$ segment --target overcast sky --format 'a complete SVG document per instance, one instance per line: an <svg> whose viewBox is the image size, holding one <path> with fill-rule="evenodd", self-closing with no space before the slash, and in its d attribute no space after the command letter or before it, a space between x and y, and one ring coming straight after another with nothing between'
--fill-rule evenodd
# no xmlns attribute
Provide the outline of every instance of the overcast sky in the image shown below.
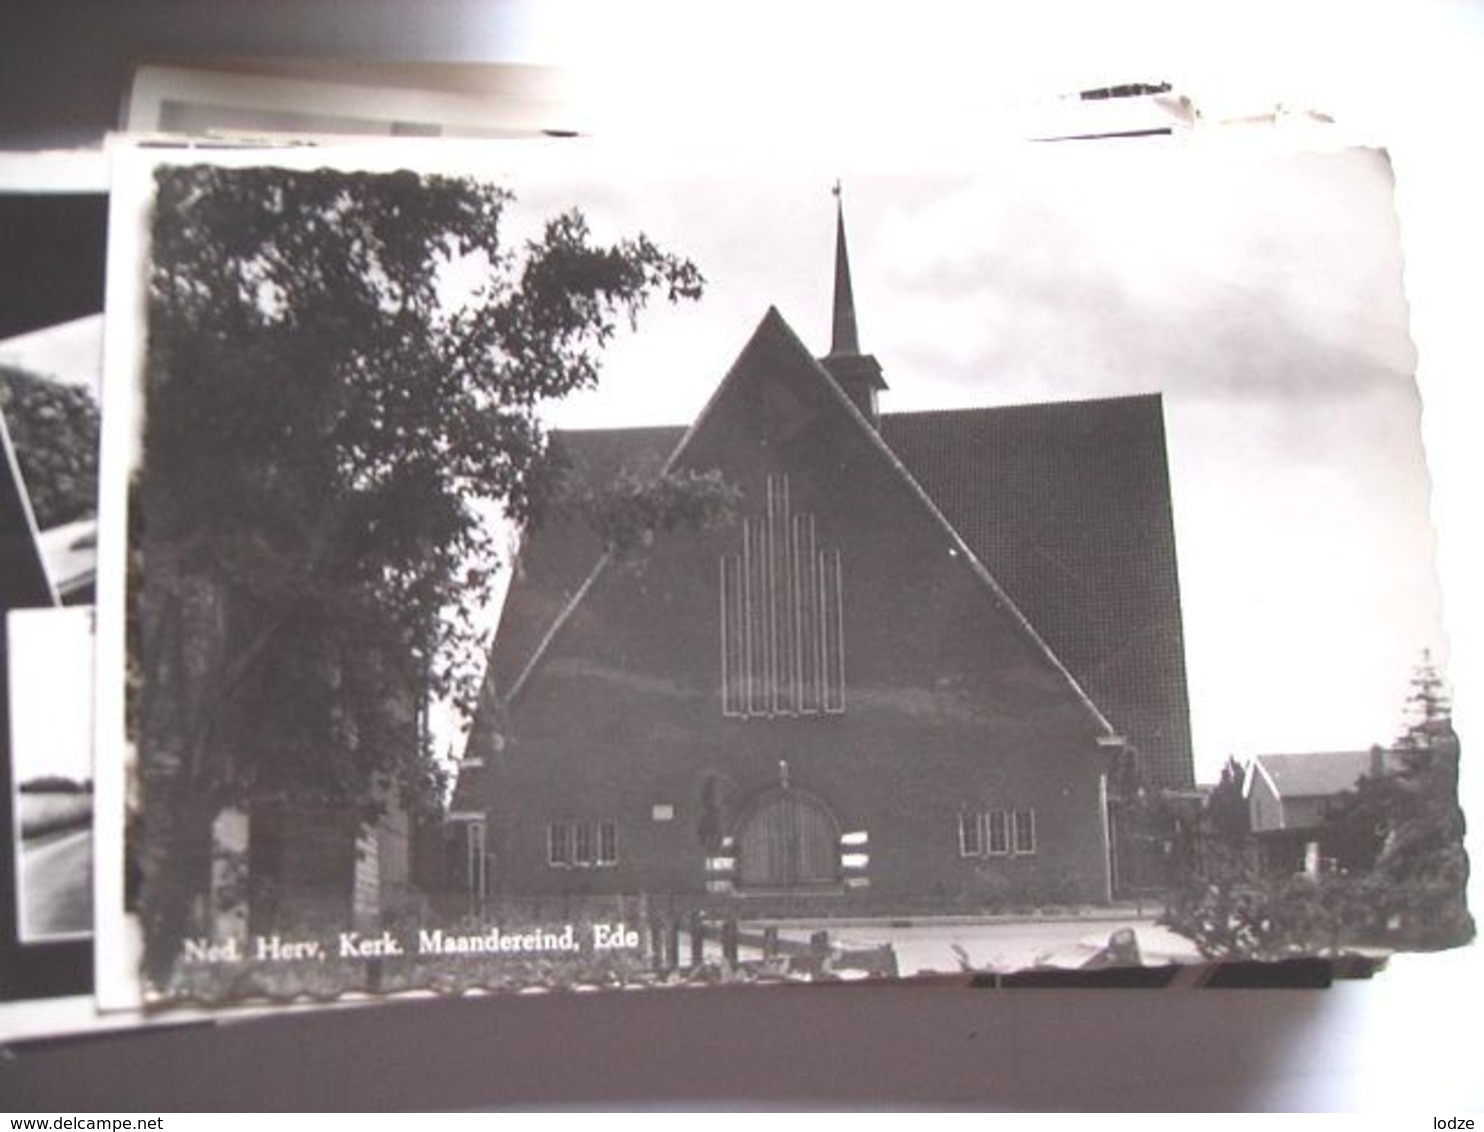
<svg viewBox="0 0 1484 1132"><path fill-rule="evenodd" d="M1369 746L1395 736L1411 670L1424 648L1443 653L1419 415L1389 161L1378 150L1279 155L1127 142L1029 147L1002 164L926 176L848 175L844 199L862 345L886 367L883 411L1019 403L1159 392L1165 398L1198 778L1212 781L1227 755ZM771 303L818 354L827 351L835 222L829 175L811 172L670 180L634 173L518 179L512 235L559 207L581 202L600 237L642 230L666 248L692 256L709 279L707 296L698 306L657 310L611 350L602 391L558 406L552 418L567 427L691 421Z"/></svg>

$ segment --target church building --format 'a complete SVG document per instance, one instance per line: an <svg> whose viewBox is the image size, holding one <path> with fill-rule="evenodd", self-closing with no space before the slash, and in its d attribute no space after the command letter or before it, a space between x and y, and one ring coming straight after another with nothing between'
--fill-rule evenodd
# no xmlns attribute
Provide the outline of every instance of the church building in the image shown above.
<svg viewBox="0 0 1484 1132"><path fill-rule="evenodd" d="M879 412L883 367L860 346L842 215L837 217L832 344L817 358L773 308L768 310L691 426L556 432L552 439L577 476L602 485L621 473L716 472L742 492L732 523L656 533L633 550L608 550L586 525L557 519L526 532L451 806L467 888L477 897L644 894L686 901L750 901L759 912L964 911L999 905L1101 903L1115 893L1118 865L1110 798L1135 765L1148 786L1178 788L1193 784L1182 633L1162 407L1159 396L895 414Z"/></svg>

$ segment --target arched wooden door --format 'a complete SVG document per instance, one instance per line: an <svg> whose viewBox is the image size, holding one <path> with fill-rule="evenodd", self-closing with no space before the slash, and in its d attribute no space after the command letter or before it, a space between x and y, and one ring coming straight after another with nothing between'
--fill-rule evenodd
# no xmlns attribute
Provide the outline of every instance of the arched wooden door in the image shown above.
<svg viewBox="0 0 1484 1132"><path fill-rule="evenodd" d="M743 820L736 836L739 884L745 888L784 889L829 885L839 881L838 827L825 805L805 792L784 788L773 792L760 801Z"/></svg>

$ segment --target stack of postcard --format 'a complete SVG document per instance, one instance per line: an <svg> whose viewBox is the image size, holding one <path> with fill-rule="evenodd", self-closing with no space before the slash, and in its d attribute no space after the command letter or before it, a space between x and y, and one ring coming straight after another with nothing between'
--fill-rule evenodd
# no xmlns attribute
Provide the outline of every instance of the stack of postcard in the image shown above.
<svg viewBox="0 0 1484 1132"><path fill-rule="evenodd" d="M458 144L425 139L288 146L110 145L107 192L4 195L5 582L11 853L0 884L9 1000L92 991L103 1010L156 1011L389 995L878 979L1196 981L1230 960L1372 970L1393 951L1449 949L1472 939L1454 731L1392 164L1378 148L1174 137L993 148L973 159L685 162L658 148L551 139Z"/></svg>

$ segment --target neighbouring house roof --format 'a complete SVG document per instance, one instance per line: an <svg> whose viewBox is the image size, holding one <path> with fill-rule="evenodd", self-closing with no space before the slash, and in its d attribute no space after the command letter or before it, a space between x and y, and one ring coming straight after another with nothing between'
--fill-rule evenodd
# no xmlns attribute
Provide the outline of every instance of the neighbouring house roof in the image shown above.
<svg viewBox="0 0 1484 1132"><path fill-rule="evenodd" d="M879 440L1024 617L1049 652L1109 722L1140 749L1155 786L1188 786L1192 781L1180 611L1161 404L1157 395L1080 402L882 415ZM574 523L553 521L534 529L525 541L492 653L490 683L497 690L513 688L596 569L604 552L596 535ZM599 485L623 470L641 474L659 472L683 442L688 430L678 426L556 432L551 442L580 480Z"/></svg>
<svg viewBox="0 0 1484 1132"><path fill-rule="evenodd" d="M1315 798L1339 795L1354 788L1361 778L1374 771L1377 753L1372 751L1341 751L1288 754L1271 754L1254 756L1244 791L1249 796L1258 775L1266 780L1275 795L1281 799ZM1384 769L1396 769L1396 756L1394 752L1380 752L1380 761Z"/></svg>

